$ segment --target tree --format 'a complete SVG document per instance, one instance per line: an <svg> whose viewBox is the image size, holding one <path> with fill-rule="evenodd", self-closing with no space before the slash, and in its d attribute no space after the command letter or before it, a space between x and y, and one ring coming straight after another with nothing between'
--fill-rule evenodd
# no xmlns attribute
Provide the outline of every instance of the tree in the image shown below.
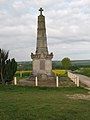
<svg viewBox="0 0 90 120"><path fill-rule="evenodd" d="M69 58L67 57L65 58L63 58L61 62L62 65L64 69L68 70L71 66L71 62Z"/></svg>
<svg viewBox="0 0 90 120"><path fill-rule="evenodd" d="M13 59L9 60L11 59L7 60L6 65L6 78L5 78L7 83L8 82L9 82L13 80L13 77L17 69L17 64L14 58Z"/></svg>
<svg viewBox="0 0 90 120"><path fill-rule="evenodd" d="M7 51L8 52L4 51L6 50L0 49L0 79L3 85L4 84L7 82L8 82L12 81L15 73L17 69L17 64L14 58L10 60L9 58L8 60L8 56L9 52Z"/></svg>
<svg viewBox="0 0 90 120"><path fill-rule="evenodd" d="M5 69L6 61L8 58L8 53L10 52L6 51L8 52L4 51L6 50L0 49L0 76L2 84L5 84L4 76L5 74Z"/></svg>

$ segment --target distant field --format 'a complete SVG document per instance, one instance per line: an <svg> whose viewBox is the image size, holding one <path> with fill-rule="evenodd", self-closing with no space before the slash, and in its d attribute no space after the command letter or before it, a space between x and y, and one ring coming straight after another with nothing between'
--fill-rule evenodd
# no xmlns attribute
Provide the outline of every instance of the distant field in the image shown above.
<svg viewBox="0 0 90 120"><path fill-rule="evenodd" d="M81 65L85 64L83 65L87 64L85 65L90 65L90 60L72 60L72 62L71 60L72 64L83 64Z"/></svg>
<svg viewBox="0 0 90 120"><path fill-rule="evenodd" d="M90 77L90 68L82 68L78 70L75 72L77 73Z"/></svg>
<svg viewBox="0 0 90 120"><path fill-rule="evenodd" d="M17 62L18 64L17 70L19 71L24 70L32 70L32 61L24 61L20 62ZM71 64L74 66L78 66L79 68L84 67L89 67L90 69L90 60L71 60ZM52 61L52 68L55 69L63 69L61 64L61 60L56 60L58 61Z"/></svg>
<svg viewBox="0 0 90 120"><path fill-rule="evenodd" d="M17 71L15 75L15 76L20 77L29 77L32 71L33 70L23 70L21 71ZM55 75L62 75L60 76L66 75L66 70L52 70L52 73L53 71Z"/></svg>
<svg viewBox="0 0 90 120"><path fill-rule="evenodd" d="M66 74L66 70L60 70L56 69L58 70L53 70L51 71L55 73L54 74L58 75L62 75Z"/></svg>
<svg viewBox="0 0 90 120"><path fill-rule="evenodd" d="M0 86L0 120L90 120L90 92L87 90L80 88L71 87L69 88L55 88L39 87L35 87L9 86Z"/></svg>
<svg viewBox="0 0 90 120"><path fill-rule="evenodd" d="M78 63L76 64L90 64L90 60L72 60L70 61L74 64ZM29 65L33 63L30 61L22 61L17 63L19 64L17 65L25 65L23 64ZM60 62L61 64L61 60L55 60L57 61L53 61L53 63L59 63Z"/></svg>

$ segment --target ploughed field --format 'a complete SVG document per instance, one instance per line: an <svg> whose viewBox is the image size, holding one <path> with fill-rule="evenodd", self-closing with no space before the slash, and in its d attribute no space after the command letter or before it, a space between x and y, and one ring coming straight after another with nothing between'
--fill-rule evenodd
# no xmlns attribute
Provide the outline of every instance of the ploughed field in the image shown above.
<svg viewBox="0 0 90 120"><path fill-rule="evenodd" d="M38 87L20 86L14 86L8 85L6 86L0 86L0 120L90 120L90 91L84 89L79 87L80 88L74 87L63 87L59 88L45 87Z"/></svg>

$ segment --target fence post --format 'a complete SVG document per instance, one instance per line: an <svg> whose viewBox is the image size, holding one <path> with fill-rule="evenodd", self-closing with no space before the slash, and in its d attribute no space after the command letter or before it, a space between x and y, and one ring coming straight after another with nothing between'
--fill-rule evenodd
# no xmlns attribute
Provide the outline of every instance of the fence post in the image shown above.
<svg viewBox="0 0 90 120"><path fill-rule="evenodd" d="M77 84L77 78L75 74L74 76L75 80L75 84Z"/></svg>
<svg viewBox="0 0 90 120"><path fill-rule="evenodd" d="M72 73L71 75L71 79L74 83L74 77Z"/></svg>
<svg viewBox="0 0 90 120"><path fill-rule="evenodd" d="M67 73L68 75L69 78L69 72Z"/></svg>
<svg viewBox="0 0 90 120"><path fill-rule="evenodd" d="M56 76L56 87L60 86L58 84L58 76Z"/></svg>
<svg viewBox="0 0 90 120"><path fill-rule="evenodd" d="M17 80L15 76L14 79L14 85L17 85Z"/></svg>
<svg viewBox="0 0 90 120"><path fill-rule="evenodd" d="M79 87L79 76L77 76L77 87Z"/></svg>
<svg viewBox="0 0 90 120"><path fill-rule="evenodd" d="M35 86L38 86L37 75L35 78Z"/></svg>

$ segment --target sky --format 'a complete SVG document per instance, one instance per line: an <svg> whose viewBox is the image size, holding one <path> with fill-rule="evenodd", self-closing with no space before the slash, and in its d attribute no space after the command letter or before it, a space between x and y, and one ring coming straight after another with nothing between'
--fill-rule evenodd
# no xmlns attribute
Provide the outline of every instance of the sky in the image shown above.
<svg viewBox="0 0 90 120"><path fill-rule="evenodd" d="M46 26L47 40L49 53L53 52L54 55L53 60L61 60L66 57L68 57L72 60L86 60L86 59L90 60L90 0L0 0L0 48L5 49L7 52L9 49L9 57L11 58L15 58L17 62L18 61L31 61L31 53L35 53L36 49L37 33L37 18L39 14L39 8L41 7L44 9L43 14L45 17L46 22Z"/></svg>

